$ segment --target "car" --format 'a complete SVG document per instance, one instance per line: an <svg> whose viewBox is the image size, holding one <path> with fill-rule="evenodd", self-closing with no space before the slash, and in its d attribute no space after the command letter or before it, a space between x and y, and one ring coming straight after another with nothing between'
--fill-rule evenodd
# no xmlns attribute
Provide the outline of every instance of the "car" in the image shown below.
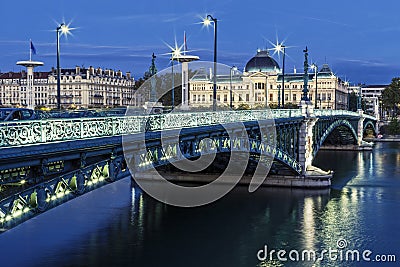
<svg viewBox="0 0 400 267"><path fill-rule="evenodd" d="M25 108L0 108L0 121L6 121L25 120L30 120L39 119L40 117L34 110Z"/></svg>

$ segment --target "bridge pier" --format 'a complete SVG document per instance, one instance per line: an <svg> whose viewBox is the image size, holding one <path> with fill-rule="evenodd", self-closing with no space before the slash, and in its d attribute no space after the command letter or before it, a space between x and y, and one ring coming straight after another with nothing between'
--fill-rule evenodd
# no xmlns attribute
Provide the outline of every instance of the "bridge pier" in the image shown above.
<svg viewBox="0 0 400 267"><path fill-rule="evenodd" d="M360 110L359 108L358 113L360 116L357 127L357 143L358 149L356 149L361 151L366 150L372 150L373 145L374 144L369 142L363 141L364 127L364 123L365 117L363 116L364 112L361 108Z"/></svg>
<svg viewBox="0 0 400 267"><path fill-rule="evenodd" d="M359 109L358 112L358 113L360 116L359 121L358 119L357 132L357 142L358 146L362 146L363 142L363 129L364 131L363 125L365 118L363 116L363 110Z"/></svg>
<svg viewBox="0 0 400 267"><path fill-rule="evenodd" d="M324 184L330 184L330 180L333 176L333 172L329 171L327 172L320 169L311 165L314 158L314 153L313 149L314 145L314 136L313 129L315 125L318 120L314 113L314 109L313 105L309 102L301 101L300 106L302 116L304 116L304 120L300 127L299 134L299 147L298 160L302 167L302 174L305 179L312 179L316 177L322 177L326 180Z"/></svg>

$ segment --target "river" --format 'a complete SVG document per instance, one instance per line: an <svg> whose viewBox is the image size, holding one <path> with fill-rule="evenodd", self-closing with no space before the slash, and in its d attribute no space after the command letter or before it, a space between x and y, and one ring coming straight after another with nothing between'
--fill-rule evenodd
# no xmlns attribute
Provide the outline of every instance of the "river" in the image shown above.
<svg viewBox="0 0 400 267"><path fill-rule="evenodd" d="M260 188L254 193L248 193L247 187L238 187L217 202L198 208L177 208L156 201L132 185L130 178L114 183L84 195L32 219L0 235L1 259L0 266L195 266L387 266L396 266L395 262L377 263L377 257L388 260L395 254L398 265L400 255L400 143L378 143L372 152L330 151L320 151L313 164L325 170L336 170L330 190L309 190L278 188ZM317 256L325 256L315 262L301 261L304 250L315 251ZM347 250L357 250L360 254L360 262L345 258ZM279 258L276 252L269 258L271 250L287 252ZM323 254L324 249L332 252Z"/></svg>

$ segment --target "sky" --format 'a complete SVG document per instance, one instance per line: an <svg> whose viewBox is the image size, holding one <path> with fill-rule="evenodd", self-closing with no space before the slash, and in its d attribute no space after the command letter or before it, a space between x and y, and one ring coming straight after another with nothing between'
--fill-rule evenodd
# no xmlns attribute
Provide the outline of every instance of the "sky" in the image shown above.
<svg viewBox="0 0 400 267"><path fill-rule="evenodd" d="M16 61L29 59L29 40L31 39L38 53L32 59L45 62L45 66L39 67L37 71L47 71L56 65L56 27L62 22L69 23L74 29L71 36L61 38L61 67L72 68L76 66L108 68L125 72L130 71L135 78L141 78L150 65L152 52L157 55L156 64L159 70L169 67L168 44L173 46L175 38L179 46L183 41L183 32L186 31L188 49L203 60L213 61L213 28L203 28L199 22L208 14L218 19L218 62L231 66L235 64L241 71L249 59L254 56L258 48L272 48L271 43L283 41L287 47L286 73L290 73L295 68L302 72L304 57L302 50L308 46L310 60L320 66L325 63L329 64L335 74L352 83L379 84L389 84L392 78L400 76L400 54L398 50L400 39L400 2L396 0L369 1L326 0L288 1L249 0L245 1L227 0L200 0L194 1L172 0L168 1L162 0L135 1L131 0L99 1L54 0L50 1L5 1L1 4L0 51L0 72L20 71L21 67L15 65ZM282 65L282 57L274 56L275 59Z"/></svg>

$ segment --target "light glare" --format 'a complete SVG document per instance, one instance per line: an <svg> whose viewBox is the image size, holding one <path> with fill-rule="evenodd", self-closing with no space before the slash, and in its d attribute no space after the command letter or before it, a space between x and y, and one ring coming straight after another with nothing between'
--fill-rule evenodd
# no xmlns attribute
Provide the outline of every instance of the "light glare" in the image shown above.
<svg viewBox="0 0 400 267"><path fill-rule="evenodd" d="M203 19L203 25L207 27L211 25L211 20L207 17Z"/></svg>
<svg viewBox="0 0 400 267"><path fill-rule="evenodd" d="M64 24L64 25L61 26L61 33L65 35L66 35L70 33L70 29L69 26Z"/></svg>

